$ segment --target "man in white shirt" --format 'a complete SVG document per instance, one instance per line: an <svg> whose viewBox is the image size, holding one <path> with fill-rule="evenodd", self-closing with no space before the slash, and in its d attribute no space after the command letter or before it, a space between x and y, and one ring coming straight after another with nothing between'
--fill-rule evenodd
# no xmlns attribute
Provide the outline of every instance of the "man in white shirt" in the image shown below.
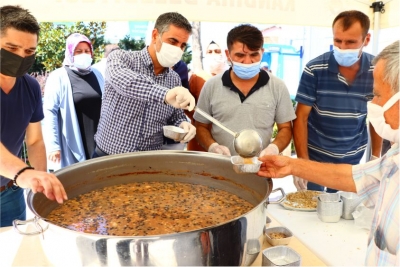
<svg viewBox="0 0 400 267"><path fill-rule="evenodd" d="M344 191L353 192L364 198L363 204L369 208L374 207L374 215L368 240L368 245L365 266L400 266L399 218L399 133L399 105L400 101L399 82L399 40L384 48L375 58L372 62L375 66L373 73L373 95L369 96L370 100L367 104L368 118L379 136L393 143L390 149L382 157L363 164L343 164L323 163L304 159L279 156L266 156L259 159L263 162L258 175L265 177L284 177L288 175L294 175L312 182L317 182L324 186Z"/></svg>

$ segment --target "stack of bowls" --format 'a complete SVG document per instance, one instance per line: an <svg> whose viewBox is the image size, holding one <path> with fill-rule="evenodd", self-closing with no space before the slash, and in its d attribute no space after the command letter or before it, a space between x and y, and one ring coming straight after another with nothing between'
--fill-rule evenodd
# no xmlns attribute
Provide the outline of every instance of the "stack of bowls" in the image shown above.
<svg viewBox="0 0 400 267"><path fill-rule="evenodd" d="M356 194L352 192L340 192L340 195L343 202L343 209L342 218L345 219L349 220L353 220L354 218L352 214L355 210L358 205L362 202L362 198Z"/></svg>
<svg viewBox="0 0 400 267"><path fill-rule="evenodd" d="M342 201L339 193L325 193L327 194L322 194L317 197L317 214L319 219L324 222L338 222L343 212L343 201Z"/></svg>

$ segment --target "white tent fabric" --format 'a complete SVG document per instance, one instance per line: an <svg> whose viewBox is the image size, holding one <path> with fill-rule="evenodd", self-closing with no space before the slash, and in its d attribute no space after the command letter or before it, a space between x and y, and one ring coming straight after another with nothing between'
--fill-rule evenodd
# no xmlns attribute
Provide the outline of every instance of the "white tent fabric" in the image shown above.
<svg viewBox="0 0 400 267"><path fill-rule="evenodd" d="M162 13L173 11L183 14L188 20L194 21L236 22L243 23L278 24L330 27L335 16L341 11L354 9L359 10L369 15L372 21L374 15L370 5L376 0L42 0L38 1L28 0L11 0L9 4L18 4L30 10L37 19L42 22L87 21L153 21ZM380 28L399 27L399 0L385 0L384 2L386 12L380 16Z"/></svg>

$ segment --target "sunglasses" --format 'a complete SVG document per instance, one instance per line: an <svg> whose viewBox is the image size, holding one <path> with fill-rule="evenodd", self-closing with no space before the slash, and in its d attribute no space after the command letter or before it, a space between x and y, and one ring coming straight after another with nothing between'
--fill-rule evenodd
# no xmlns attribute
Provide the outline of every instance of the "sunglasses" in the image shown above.
<svg viewBox="0 0 400 267"><path fill-rule="evenodd" d="M212 54L214 52L216 54L220 54L221 53L221 49L212 49L214 50L209 49L208 51L207 49L207 54Z"/></svg>

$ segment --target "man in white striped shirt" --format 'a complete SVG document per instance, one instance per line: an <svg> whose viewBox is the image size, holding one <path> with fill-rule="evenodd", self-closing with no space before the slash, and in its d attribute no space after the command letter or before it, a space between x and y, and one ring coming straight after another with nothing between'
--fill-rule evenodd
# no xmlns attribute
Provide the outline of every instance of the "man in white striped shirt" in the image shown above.
<svg viewBox="0 0 400 267"><path fill-rule="evenodd" d="M400 42L396 41L384 49L374 60L375 65L372 101L368 102L368 118L380 136L394 144L387 153L380 158L358 165L322 163L308 160L279 156L266 156L261 158L262 164L258 175L265 177L284 177L288 175L293 175L301 177L311 182L317 182L322 185L344 191L355 192L364 199L364 205L374 209L374 215L368 240L368 246L365 264L369 266L400 266L399 215L399 195L400 191L399 162L399 129L400 119L399 102L400 98L399 85L399 48Z"/></svg>

